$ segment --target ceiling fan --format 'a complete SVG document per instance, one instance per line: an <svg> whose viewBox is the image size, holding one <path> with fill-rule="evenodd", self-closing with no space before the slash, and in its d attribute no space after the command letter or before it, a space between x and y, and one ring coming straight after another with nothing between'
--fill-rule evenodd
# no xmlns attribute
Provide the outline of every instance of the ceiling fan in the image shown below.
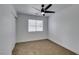
<svg viewBox="0 0 79 59"><path fill-rule="evenodd" d="M49 6L43 7L46 5L42 4L41 7L42 7L40 11L39 9L32 7L35 9L41 12L42 15L45 16L45 13L55 13L55 11L48 11L48 9L53 5L51 4L47 5Z"/></svg>

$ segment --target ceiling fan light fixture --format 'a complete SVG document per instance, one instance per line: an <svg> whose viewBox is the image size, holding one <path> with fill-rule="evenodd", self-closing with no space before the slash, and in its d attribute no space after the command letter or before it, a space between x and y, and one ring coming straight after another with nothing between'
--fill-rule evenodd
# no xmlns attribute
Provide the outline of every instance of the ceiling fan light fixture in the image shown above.
<svg viewBox="0 0 79 59"><path fill-rule="evenodd" d="M41 12L42 15L46 13L42 12Z"/></svg>

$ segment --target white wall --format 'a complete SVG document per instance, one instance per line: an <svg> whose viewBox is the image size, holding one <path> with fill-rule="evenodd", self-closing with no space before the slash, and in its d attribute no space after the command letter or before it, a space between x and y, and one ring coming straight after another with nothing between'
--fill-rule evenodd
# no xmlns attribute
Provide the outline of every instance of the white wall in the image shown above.
<svg viewBox="0 0 79 59"><path fill-rule="evenodd" d="M71 50L72 51L73 51L78 54L79 54L79 5L72 5L72 6L65 9L60 12L56 13L49 17L49 36L50 40L51 40L61 45L66 48Z"/></svg>
<svg viewBox="0 0 79 59"><path fill-rule="evenodd" d="M5 55L3 54L7 55L5 54L11 54L12 52L12 50L15 44L16 35L15 28L15 23L16 25L14 17L16 14L15 15L15 11L12 6L13 5L0 5L0 54L3 55L1 54Z"/></svg>
<svg viewBox="0 0 79 59"><path fill-rule="evenodd" d="M18 19L16 21L16 39L17 37L16 41L19 42L23 42L30 41L43 39L47 39L48 33L47 26L48 28L47 24L47 20L48 22L47 18L43 17L35 16L28 15L20 13L18 15ZM44 20L44 31L42 32L30 32L29 34L28 29L28 19L33 19L40 20Z"/></svg>

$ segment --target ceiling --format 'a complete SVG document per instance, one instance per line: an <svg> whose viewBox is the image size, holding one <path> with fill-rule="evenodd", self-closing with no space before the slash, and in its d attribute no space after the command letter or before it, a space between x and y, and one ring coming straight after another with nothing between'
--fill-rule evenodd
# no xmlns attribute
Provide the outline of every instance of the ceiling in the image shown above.
<svg viewBox="0 0 79 59"><path fill-rule="evenodd" d="M15 5L13 5L17 13L24 13L24 14L29 14L29 15L37 15L37 16L42 16L39 10L39 11L34 8L36 8L40 10L41 9L41 4L15 4ZM71 4L54 4L48 10L55 11L56 13L59 12L64 9L72 5ZM51 14L48 13L48 14L46 14L46 16L50 16ZM47 4L45 4L45 8L47 6ZM53 14L53 13L52 14Z"/></svg>

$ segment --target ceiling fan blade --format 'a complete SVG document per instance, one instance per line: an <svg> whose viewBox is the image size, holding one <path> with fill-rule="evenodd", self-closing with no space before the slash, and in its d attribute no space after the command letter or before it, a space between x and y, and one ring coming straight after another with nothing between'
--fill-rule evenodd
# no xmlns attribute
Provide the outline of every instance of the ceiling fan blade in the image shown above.
<svg viewBox="0 0 79 59"><path fill-rule="evenodd" d="M46 10L52 6L52 4L50 4L44 9Z"/></svg>
<svg viewBox="0 0 79 59"><path fill-rule="evenodd" d="M55 11L45 11L45 13L55 13Z"/></svg>
<svg viewBox="0 0 79 59"><path fill-rule="evenodd" d="M31 8L34 8L36 10L40 11L40 10L34 7Z"/></svg>

